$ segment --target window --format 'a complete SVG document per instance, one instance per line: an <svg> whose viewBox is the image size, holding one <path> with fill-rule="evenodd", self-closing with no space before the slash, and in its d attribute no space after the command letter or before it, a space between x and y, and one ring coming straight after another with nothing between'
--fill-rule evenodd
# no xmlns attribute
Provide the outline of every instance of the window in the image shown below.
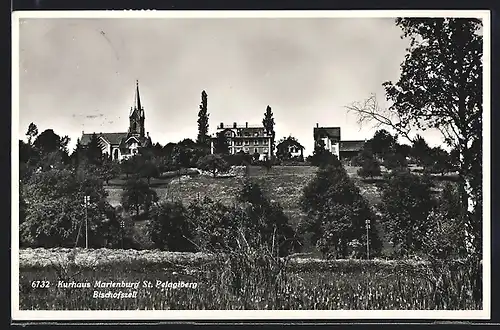
<svg viewBox="0 0 500 330"><path fill-rule="evenodd" d="M248 140L245 140L245 145L248 146L250 144Z"/></svg>
<svg viewBox="0 0 500 330"><path fill-rule="evenodd" d="M256 148L254 148L254 153L258 153L258 149Z"/></svg>

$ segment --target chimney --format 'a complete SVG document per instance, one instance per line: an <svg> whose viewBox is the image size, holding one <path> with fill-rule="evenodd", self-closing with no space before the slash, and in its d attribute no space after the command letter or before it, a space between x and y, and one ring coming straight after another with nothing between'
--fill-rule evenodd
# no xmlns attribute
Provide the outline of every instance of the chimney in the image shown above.
<svg viewBox="0 0 500 330"><path fill-rule="evenodd" d="M221 129L224 128L224 125L221 121L220 126Z"/></svg>
<svg viewBox="0 0 500 330"><path fill-rule="evenodd" d="M84 130L82 130L82 135L84 135Z"/></svg>
<svg viewBox="0 0 500 330"><path fill-rule="evenodd" d="M233 128L236 128L237 127L237 123L235 121L233 124Z"/></svg>
<svg viewBox="0 0 500 330"><path fill-rule="evenodd" d="M245 125L246 128L248 128L248 122L246 122Z"/></svg>
<svg viewBox="0 0 500 330"><path fill-rule="evenodd" d="M147 137L149 137L149 132L147 132Z"/></svg>
<svg viewBox="0 0 500 330"><path fill-rule="evenodd" d="M319 123L316 123L316 127L319 128Z"/></svg>

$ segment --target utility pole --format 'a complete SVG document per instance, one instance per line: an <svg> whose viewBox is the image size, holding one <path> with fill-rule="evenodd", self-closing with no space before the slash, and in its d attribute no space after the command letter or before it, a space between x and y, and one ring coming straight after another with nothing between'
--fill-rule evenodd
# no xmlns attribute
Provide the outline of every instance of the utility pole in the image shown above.
<svg viewBox="0 0 500 330"><path fill-rule="evenodd" d="M367 259L370 259L369 241L369 237L370 221L368 218L365 222L366 226L366 237L367 255Z"/></svg>
<svg viewBox="0 0 500 330"><path fill-rule="evenodd" d="M88 214L87 210L88 206L90 203L90 196L84 196L85 215L86 239L85 248L88 249Z"/></svg>
<svg viewBox="0 0 500 330"><path fill-rule="evenodd" d="M123 237L124 227L124 223L123 219L120 223L121 235L121 249L123 249Z"/></svg>

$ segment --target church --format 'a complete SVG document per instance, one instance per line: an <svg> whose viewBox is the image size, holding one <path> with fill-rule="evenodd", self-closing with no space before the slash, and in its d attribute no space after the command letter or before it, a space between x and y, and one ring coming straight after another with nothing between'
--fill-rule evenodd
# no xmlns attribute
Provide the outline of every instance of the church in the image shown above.
<svg viewBox="0 0 500 330"><path fill-rule="evenodd" d="M83 146L87 146L94 134L98 137L103 153L111 156L114 161L121 161L130 158L138 153L140 148L150 147L152 144L149 132L145 132L145 114L144 109L141 104L138 81L136 81L135 101L134 106L130 108L128 132L109 133L88 133L82 132L82 136L79 143Z"/></svg>

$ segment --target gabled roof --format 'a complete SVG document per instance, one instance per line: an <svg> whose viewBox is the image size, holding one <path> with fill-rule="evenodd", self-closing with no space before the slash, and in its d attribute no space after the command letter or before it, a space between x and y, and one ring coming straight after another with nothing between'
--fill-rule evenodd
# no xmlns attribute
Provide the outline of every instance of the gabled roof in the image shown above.
<svg viewBox="0 0 500 330"><path fill-rule="evenodd" d="M123 139L127 137L128 133L127 132L123 132L121 133L95 133L97 137L100 137L112 145L119 145L122 141ZM86 145L90 142L91 138L94 133L86 133L81 136L80 142L82 145Z"/></svg>
<svg viewBox="0 0 500 330"><path fill-rule="evenodd" d="M313 132L314 136L314 140L315 140L327 137L335 141L340 141L340 136L341 138L340 131L340 127L315 127Z"/></svg>
<svg viewBox="0 0 500 330"><path fill-rule="evenodd" d="M342 152L350 151L351 152L358 152L362 150L365 144L365 140L347 140L345 141L340 141L339 147L339 151Z"/></svg>

